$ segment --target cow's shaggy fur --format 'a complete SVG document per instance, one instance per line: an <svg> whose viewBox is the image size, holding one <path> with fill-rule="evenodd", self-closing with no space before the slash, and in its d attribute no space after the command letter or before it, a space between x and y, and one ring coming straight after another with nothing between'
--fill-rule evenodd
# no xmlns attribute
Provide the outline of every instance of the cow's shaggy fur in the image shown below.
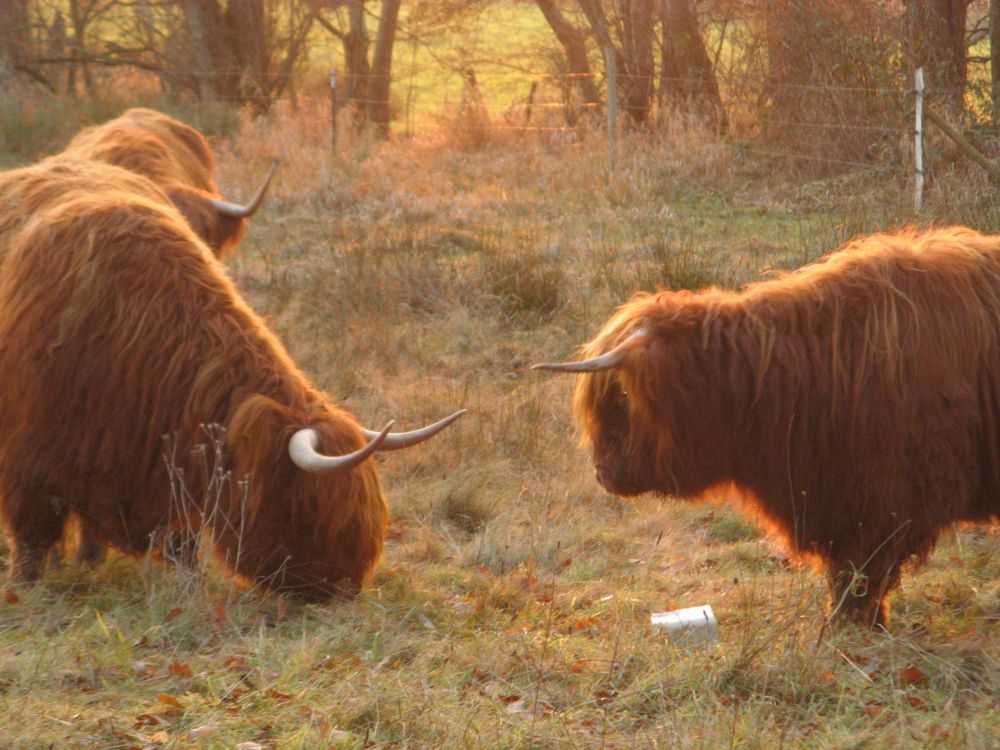
<svg viewBox="0 0 1000 750"><path fill-rule="evenodd" d="M214 156L205 137L195 129L160 112L143 108L134 108L105 123L85 128L72 139L63 151L63 155L76 159L86 159L117 166L148 178L164 190L198 235L221 257L237 247L247 229L247 220L220 215L210 201L221 197L214 176Z"/></svg>
<svg viewBox="0 0 1000 750"><path fill-rule="evenodd" d="M366 443L355 420L312 387L278 341L240 297L214 256L147 180L142 196L129 181L114 186L114 167L80 169L74 177L46 185L48 201L38 201L25 223L7 234L0 258L0 372L6 373L0 395L0 511L12 545L11 577L17 583L38 577L46 551L61 538L65 516L74 511L109 544L129 553L141 554L172 528L210 529L216 550L230 569L249 579L313 599L355 590L366 580L380 555L388 514L373 462L369 459L352 471L320 475L303 472L290 462L287 448L290 434L309 425L320 434L320 451L341 455ZM209 424L223 426L226 491L209 490L201 450ZM188 498L186 508L171 502L171 496Z"/></svg>
<svg viewBox="0 0 1000 750"><path fill-rule="evenodd" d="M940 531L958 522L991 522L1000 517L1000 240L960 228L867 237L798 271L733 292L715 290L643 294L623 306L583 350L588 358L607 352L636 331L646 332L627 343L627 354L620 367L579 377L573 407L601 483L615 494L634 495L648 491L691 498L724 488L795 554L811 558L825 568L834 612L865 624L886 623L885 594L898 584L902 564L927 557Z"/></svg>

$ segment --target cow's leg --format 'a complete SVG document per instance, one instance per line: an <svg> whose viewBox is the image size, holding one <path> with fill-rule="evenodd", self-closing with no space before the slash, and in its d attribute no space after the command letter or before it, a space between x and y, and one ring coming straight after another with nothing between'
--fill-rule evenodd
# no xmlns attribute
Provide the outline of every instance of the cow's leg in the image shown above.
<svg viewBox="0 0 1000 750"><path fill-rule="evenodd" d="M43 491L18 493L22 495L4 498L4 512L11 552L8 576L8 582L12 584L26 584L36 581L42 574L49 551L62 537L67 510L66 502Z"/></svg>
<svg viewBox="0 0 1000 750"><path fill-rule="evenodd" d="M899 584L901 559L893 559L892 555L875 552L866 557L860 555L846 559L833 559L828 562L826 574L830 598L830 616L835 621L849 621L866 628L885 628L888 624L889 606L885 596Z"/></svg>
<svg viewBox="0 0 1000 750"><path fill-rule="evenodd" d="M76 562L80 564L95 565L103 561L106 555L106 546L92 530L88 528L87 524L81 521L80 526L78 544L75 555Z"/></svg>

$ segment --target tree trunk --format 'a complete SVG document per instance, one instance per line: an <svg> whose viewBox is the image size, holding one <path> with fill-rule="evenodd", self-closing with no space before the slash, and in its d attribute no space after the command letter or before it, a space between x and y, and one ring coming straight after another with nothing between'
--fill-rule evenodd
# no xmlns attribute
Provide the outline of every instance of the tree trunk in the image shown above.
<svg viewBox="0 0 1000 750"><path fill-rule="evenodd" d="M625 0L622 4L623 53L626 61L625 96L625 110L636 123L644 123L648 118L653 96L655 68L653 50L654 16L654 0Z"/></svg>
<svg viewBox="0 0 1000 750"><path fill-rule="evenodd" d="M256 109L263 110L267 108L271 86L269 78L268 39L264 0L229 0L225 14L226 39L228 43L227 57L233 61L236 91L241 101L253 102Z"/></svg>
<svg viewBox="0 0 1000 750"><path fill-rule="evenodd" d="M375 124L377 135L382 138L388 138L390 114L389 99L391 83L392 53L397 27L398 16L401 0L383 0L382 4L371 72L371 80L369 88L369 120Z"/></svg>
<svg viewBox="0 0 1000 750"><path fill-rule="evenodd" d="M943 100L953 109L962 109L967 77L967 54L965 41L967 6L967 0L904 0L906 8L907 38L907 49L911 72L919 67L923 67L930 95Z"/></svg>
<svg viewBox="0 0 1000 750"><path fill-rule="evenodd" d="M618 76L619 87L623 93L624 108L634 122L641 125L647 121L651 105L653 86L653 68L652 45L654 0L621 0L620 11L622 35L622 45L616 45L600 0L576 0L586 17L603 51L609 48L613 49Z"/></svg>
<svg viewBox="0 0 1000 750"><path fill-rule="evenodd" d="M574 26L564 17L555 0L535 0L564 51L569 72L574 82L578 84L582 96L586 104L590 105L595 109L599 107L599 93L591 71L584 34Z"/></svg>
<svg viewBox="0 0 1000 750"><path fill-rule="evenodd" d="M196 88L199 98L204 101L213 100L220 93L221 85L215 63L212 40L220 32L219 25L221 18L218 7L213 0L184 0L184 15L193 53L196 81Z"/></svg>
<svg viewBox="0 0 1000 750"><path fill-rule="evenodd" d="M24 72L24 68L30 56L30 20L27 0L0 0L0 81L9 82L20 72Z"/></svg>
<svg viewBox="0 0 1000 750"><path fill-rule="evenodd" d="M363 122L367 109L369 73L368 52L370 42L365 24L364 9L364 0L349 0L349 8L350 28L343 40L347 70L345 93L346 98L354 103L355 118L359 125Z"/></svg>
<svg viewBox="0 0 1000 750"><path fill-rule="evenodd" d="M717 81L701 35L693 0L661 0L660 6L663 34L661 58L661 91L665 100L701 115L718 133L726 132L727 122Z"/></svg>

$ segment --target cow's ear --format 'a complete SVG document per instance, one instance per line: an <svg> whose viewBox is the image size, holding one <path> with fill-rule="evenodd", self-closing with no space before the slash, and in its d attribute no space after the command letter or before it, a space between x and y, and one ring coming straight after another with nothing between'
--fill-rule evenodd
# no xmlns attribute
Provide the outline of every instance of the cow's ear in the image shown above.
<svg viewBox="0 0 1000 750"><path fill-rule="evenodd" d="M222 258L234 250L242 240L247 230L247 220L217 215L213 238L209 244L217 258Z"/></svg>
<svg viewBox="0 0 1000 750"><path fill-rule="evenodd" d="M165 191L170 201L183 217L189 226L200 239L208 245L216 257L222 257L220 238L225 235L218 214L213 205L209 194L200 190L181 185L170 185ZM238 241L239 236L234 243Z"/></svg>
<svg viewBox="0 0 1000 750"><path fill-rule="evenodd" d="M259 461L266 462L272 457L283 452L290 436L294 429L293 421L288 409L271 398L261 394L252 394L235 406L228 420L227 442L242 455L249 457L254 465L263 465Z"/></svg>

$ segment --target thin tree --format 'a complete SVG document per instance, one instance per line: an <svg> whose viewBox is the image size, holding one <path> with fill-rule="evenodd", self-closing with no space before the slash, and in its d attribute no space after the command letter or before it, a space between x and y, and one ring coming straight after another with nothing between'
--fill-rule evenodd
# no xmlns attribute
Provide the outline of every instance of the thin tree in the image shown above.
<svg viewBox="0 0 1000 750"><path fill-rule="evenodd" d="M962 109L967 75L966 23L969 0L904 0L906 24L907 55L911 72L919 67L923 67L928 89L954 109Z"/></svg>
<svg viewBox="0 0 1000 750"><path fill-rule="evenodd" d="M371 71L371 82L369 88L369 119L375 126L377 134L385 139L389 134L390 108L389 104L392 70L392 52L398 24L398 16L401 0L383 0L381 10Z"/></svg>
<svg viewBox="0 0 1000 750"><path fill-rule="evenodd" d="M727 129L727 120L720 94L718 83L700 31L694 0L661 0L659 9L662 27L662 33L660 93L663 101L682 110L690 110L702 116L720 133Z"/></svg>

